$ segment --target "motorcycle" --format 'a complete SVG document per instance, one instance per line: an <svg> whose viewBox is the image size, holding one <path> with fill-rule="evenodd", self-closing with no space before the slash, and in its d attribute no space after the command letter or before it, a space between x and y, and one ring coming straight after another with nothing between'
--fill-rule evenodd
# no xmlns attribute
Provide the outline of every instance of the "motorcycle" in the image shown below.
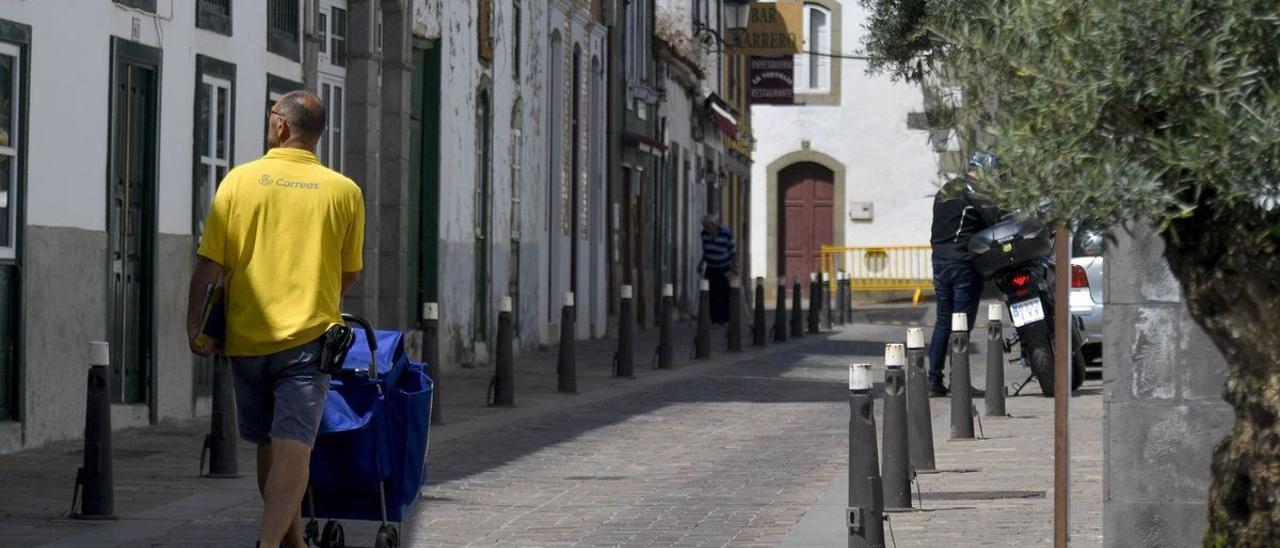
<svg viewBox="0 0 1280 548"><path fill-rule="evenodd" d="M1022 365L1029 367L1044 396L1052 398L1054 391L1054 266L1051 261L1053 242L1051 232L1042 221L1034 217L1007 217L1001 221L977 233L969 241L969 251L974 257L975 267L1001 291L1016 333L1016 341L1006 341L1006 350L1016 343L1020 345ZM1085 368L1081 345L1080 328L1077 322L1071 321L1072 338L1071 390L1076 390L1085 380Z"/></svg>

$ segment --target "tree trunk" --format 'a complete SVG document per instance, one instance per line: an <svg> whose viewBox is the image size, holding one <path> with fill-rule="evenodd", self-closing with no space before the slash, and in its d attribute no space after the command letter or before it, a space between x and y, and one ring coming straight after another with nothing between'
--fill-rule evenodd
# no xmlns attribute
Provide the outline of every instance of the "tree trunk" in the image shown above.
<svg viewBox="0 0 1280 548"><path fill-rule="evenodd" d="M1174 275L1181 281L1190 314L1214 342L1231 368L1223 396L1235 410L1236 422L1231 432L1214 450L1208 506L1209 524L1204 540L1205 547L1280 546L1280 446L1280 320L1280 272L1276 238L1268 230L1277 224L1273 216L1248 207L1216 212L1202 204L1194 216L1175 222L1164 236L1167 244L1166 254Z"/></svg>

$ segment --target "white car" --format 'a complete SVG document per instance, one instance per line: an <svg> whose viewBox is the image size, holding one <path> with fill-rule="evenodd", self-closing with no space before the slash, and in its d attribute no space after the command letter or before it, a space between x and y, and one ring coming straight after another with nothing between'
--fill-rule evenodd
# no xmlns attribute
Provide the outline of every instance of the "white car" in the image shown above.
<svg viewBox="0 0 1280 548"><path fill-rule="evenodd" d="M1102 231L1087 229L1078 229L1073 236L1072 245L1072 257L1071 287L1069 297L1070 310L1074 318L1078 318L1082 325L1082 350L1088 366L1100 366L1102 362L1102 351L1105 284L1103 267L1104 263L1105 235Z"/></svg>

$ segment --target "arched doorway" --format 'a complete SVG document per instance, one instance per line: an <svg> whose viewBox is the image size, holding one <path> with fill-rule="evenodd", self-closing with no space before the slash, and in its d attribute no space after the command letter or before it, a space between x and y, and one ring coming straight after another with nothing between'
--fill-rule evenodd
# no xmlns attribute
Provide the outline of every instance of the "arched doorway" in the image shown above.
<svg viewBox="0 0 1280 548"><path fill-rule="evenodd" d="M817 163L805 161L792 164L782 169L778 176L778 201L782 207L779 217L778 244L781 252L777 255L779 273L789 279L799 276L802 280L808 278L809 273L819 271L821 267L821 247L836 242L834 233L836 201L835 175L832 170Z"/></svg>

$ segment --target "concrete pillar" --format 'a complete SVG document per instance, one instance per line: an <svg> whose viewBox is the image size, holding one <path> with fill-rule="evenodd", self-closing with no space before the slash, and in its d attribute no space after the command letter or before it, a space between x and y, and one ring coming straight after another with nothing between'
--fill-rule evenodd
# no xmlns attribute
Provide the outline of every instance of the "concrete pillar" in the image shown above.
<svg viewBox="0 0 1280 548"><path fill-rule="evenodd" d="M379 84L378 74L381 58L377 42L378 5L381 0L348 0L348 49L345 110L346 108L344 174L361 186L365 200L366 216L364 255L364 268L359 279L344 301L344 310L378 322L378 305L380 285L380 235L383 219L379 214L381 182L381 117L382 94Z"/></svg>

